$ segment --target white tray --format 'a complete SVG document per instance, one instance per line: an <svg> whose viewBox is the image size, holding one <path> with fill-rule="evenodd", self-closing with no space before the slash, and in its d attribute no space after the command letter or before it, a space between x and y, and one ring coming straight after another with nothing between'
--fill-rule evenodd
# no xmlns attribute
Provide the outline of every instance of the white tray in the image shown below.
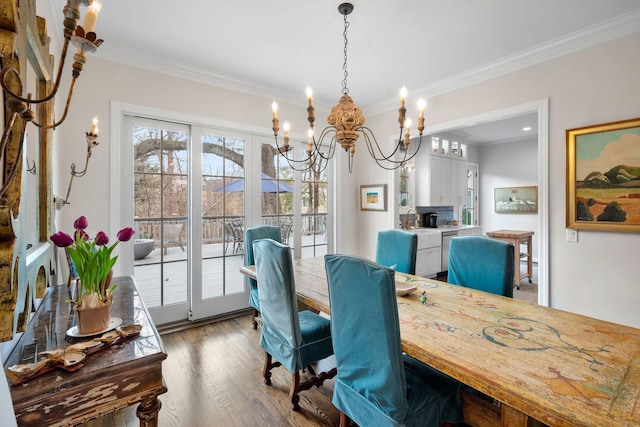
<svg viewBox="0 0 640 427"><path fill-rule="evenodd" d="M409 294L417 289L417 286L406 283L397 283L396 281L396 294L399 296L403 296Z"/></svg>
<svg viewBox="0 0 640 427"><path fill-rule="evenodd" d="M116 328L122 324L122 319L117 317L111 317L109 326L103 330L88 334L80 334L76 325L67 330L67 335L73 337L88 337L102 334Z"/></svg>

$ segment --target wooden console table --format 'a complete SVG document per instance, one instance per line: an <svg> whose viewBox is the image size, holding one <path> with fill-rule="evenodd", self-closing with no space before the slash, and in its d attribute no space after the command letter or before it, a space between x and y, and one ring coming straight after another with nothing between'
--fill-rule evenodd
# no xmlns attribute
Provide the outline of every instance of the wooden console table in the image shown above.
<svg viewBox="0 0 640 427"><path fill-rule="evenodd" d="M124 325L135 323L142 325L140 334L112 347L88 356L82 363L83 367L74 372L55 369L20 385L11 386L11 395L18 425L23 426L76 425L139 402L137 413L141 426L156 426L161 404L157 397L167 391L162 378L162 362L167 356L156 328L135 287L132 277L120 277L113 280L116 285L111 316L121 318ZM74 325L75 317L67 300L71 298L70 288L64 285L52 287L3 367L32 362L40 351L67 347L72 344L90 338L70 338L65 332Z"/></svg>
<svg viewBox="0 0 640 427"><path fill-rule="evenodd" d="M528 277L529 283L532 283L532 237L535 232L529 231L505 230L496 230L498 231L487 232L486 235L492 238L502 240L513 244L515 248L514 259L514 283L518 289L522 279ZM525 258L527 261L527 273L520 273L520 260ZM522 244L526 245L526 252L520 252L520 246Z"/></svg>

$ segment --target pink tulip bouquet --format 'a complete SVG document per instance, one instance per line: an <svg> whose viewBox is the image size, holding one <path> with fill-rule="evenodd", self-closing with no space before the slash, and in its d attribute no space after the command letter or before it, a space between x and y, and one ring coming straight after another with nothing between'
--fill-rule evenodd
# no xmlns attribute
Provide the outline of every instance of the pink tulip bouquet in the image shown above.
<svg viewBox="0 0 640 427"><path fill-rule="evenodd" d="M89 223L84 215L74 221L75 232L73 237L61 231L50 236L51 240L56 246L66 248L77 269L80 284L76 301L72 301L79 307L88 308L96 307L110 299L116 285L109 285L111 271L117 259L117 255L112 257L112 252L119 242L125 242L130 240L135 232L132 227L126 227L117 232L117 241L108 247L109 239L106 233L99 231L92 240L85 231Z"/></svg>

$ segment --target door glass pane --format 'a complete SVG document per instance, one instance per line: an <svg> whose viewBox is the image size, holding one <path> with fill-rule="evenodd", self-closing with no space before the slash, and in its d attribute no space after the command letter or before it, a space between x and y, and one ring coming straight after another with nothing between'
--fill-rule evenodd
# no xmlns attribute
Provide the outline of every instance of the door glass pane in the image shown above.
<svg viewBox="0 0 640 427"><path fill-rule="evenodd" d="M244 204L245 190L244 167L245 141L241 139L205 134L202 139L202 299L209 299L244 292L244 281L239 269L244 263Z"/></svg>
<svg viewBox="0 0 640 427"><path fill-rule="evenodd" d="M134 223L136 231L136 239L134 243L134 276L139 292L148 307L157 307L187 302L187 263L186 250L187 240L186 227L188 214L186 201L188 192L187 163L189 133L170 130L163 127L134 126L133 131L134 165Z"/></svg>
<svg viewBox="0 0 640 427"><path fill-rule="evenodd" d="M463 225L476 225L477 223L475 216L476 208L476 186L475 171L475 167L467 167L466 191L466 195L465 204L462 209L462 213L461 218Z"/></svg>
<svg viewBox="0 0 640 427"><path fill-rule="evenodd" d="M327 181L326 160L320 159L313 167L303 172L302 177L301 205L302 219L301 231L302 237L302 258L321 256L327 253L328 245L326 231L326 220L328 203L328 185Z"/></svg>
<svg viewBox="0 0 640 427"><path fill-rule="evenodd" d="M294 171L283 157L279 155L273 146L268 143L261 143L261 172L260 183L261 203L262 223L277 226L281 228L282 243L294 248L293 230L294 210L293 202L294 196Z"/></svg>

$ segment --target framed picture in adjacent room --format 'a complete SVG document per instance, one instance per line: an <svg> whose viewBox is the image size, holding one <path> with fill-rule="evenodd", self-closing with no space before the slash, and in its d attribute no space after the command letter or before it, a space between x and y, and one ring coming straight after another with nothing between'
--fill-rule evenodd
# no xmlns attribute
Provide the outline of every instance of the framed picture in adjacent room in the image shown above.
<svg viewBox="0 0 640 427"><path fill-rule="evenodd" d="M387 211L387 184L379 184L377 185L360 185L360 210L377 211Z"/></svg>
<svg viewBox="0 0 640 427"><path fill-rule="evenodd" d="M514 187L494 188L494 194L495 212L500 214L523 213L534 214L538 212L538 186L524 186L522 187Z"/></svg>
<svg viewBox="0 0 640 427"><path fill-rule="evenodd" d="M567 197L566 208L566 228L591 230L640 232L640 118L626 120L566 130L566 172Z"/></svg>

